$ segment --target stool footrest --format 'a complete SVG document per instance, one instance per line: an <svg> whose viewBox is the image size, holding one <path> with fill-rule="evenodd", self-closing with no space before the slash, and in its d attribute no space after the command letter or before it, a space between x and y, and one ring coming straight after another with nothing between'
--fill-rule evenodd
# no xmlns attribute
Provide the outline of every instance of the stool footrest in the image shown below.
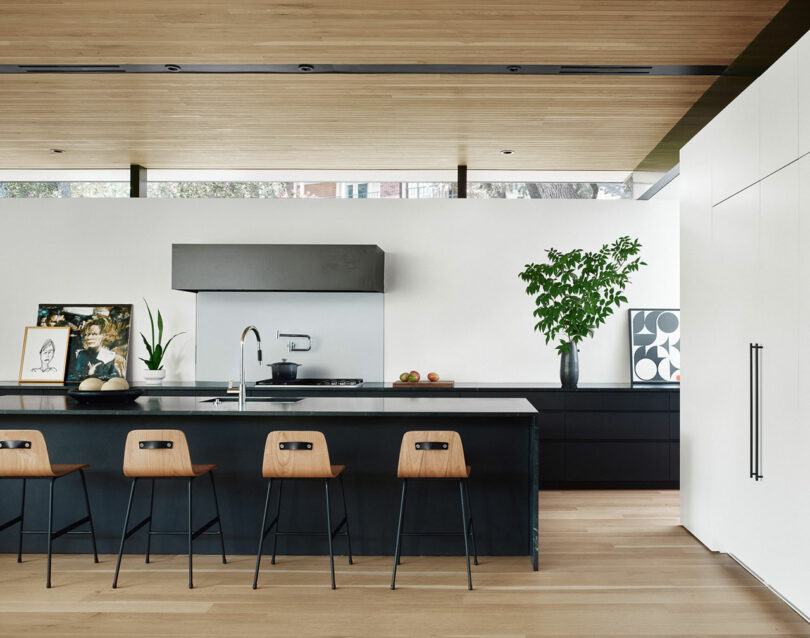
<svg viewBox="0 0 810 638"><path fill-rule="evenodd" d="M152 516L148 516L124 534L124 538L129 539L132 535L138 531L144 526L151 521Z"/></svg>
<svg viewBox="0 0 810 638"><path fill-rule="evenodd" d="M264 539L272 530L274 526L277 526L278 522L278 517L275 517L264 531L263 534L262 538Z"/></svg>
<svg viewBox="0 0 810 638"><path fill-rule="evenodd" d="M216 516L197 530L192 533L192 540L197 538L204 533L215 524L220 523L220 517Z"/></svg>
<svg viewBox="0 0 810 638"><path fill-rule="evenodd" d="M68 525L57 531L52 533L52 538L55 539L60 537L70 532L77 527L84 524L90 522L90 516L86 516L83 518L78 520L73 523Z"/></svg>
<svg viewBox="0 0 810 638"><path fill-rule="evenodd" d="M22 521L22 516L18 516L1 525L0 526L0 531L2 531Z"/></svg>

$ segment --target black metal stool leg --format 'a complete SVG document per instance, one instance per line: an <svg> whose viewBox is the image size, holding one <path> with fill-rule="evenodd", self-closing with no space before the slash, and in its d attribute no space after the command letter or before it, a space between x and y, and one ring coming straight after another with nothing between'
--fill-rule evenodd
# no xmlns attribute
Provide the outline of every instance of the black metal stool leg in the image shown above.
<svg viewBox="0 0 810 638"><path fill-rule="evenodd" d="M47 567L46 588L51 588L51 574L52 552L53 528L53 512L54 490L54 483L55 479L51 478L49 482L49 502L48 525L47 563Z"/></svg>
<svg viewBox="0 0 810 638"><path fill-rule="evenodd" d="M257 557L253 585L254 591L257 587L257 583L265 535L267 516L270 502L272 483L272 479L268 479L268 484L265 505L259 538L259 543L257 553Z"/></svg>
<svg viewBox="0 0 810 638"><path fill-rule="evenodd" d="M130 494L122 532L121 540L117 560L112 588L116 588L118 579L122 556L127 535L128 525L130 517L135 489L138 478L133 478L131 485Z"/></svg>
<svg viewBox="0 0 810 638"><path fill-rule="evenodd" d="M83 470L79 468L79 474L81 479L89 522L90 531L94 557L94 563L99 563L97 549L96 539L90 503L89 495L87 487L85 475Z"/></svg>
<svg viewBox="0 0 810 638"><path fill-rule="evenodd" d="M474 528L473 516L469 488L469 479L464 479L464 485L469 515L469 527L473 545L474 565L479 565L478 559L477 546Z"/></svg>
<svg viewBox="0 0 810 638"><path fill-rule="evenodd" d="M391 585L391 589L395 590L395 585L397 566L399 563L401 544L401 537L404 514L407 485L407 479L403 479L402 486L401 499L396 536L394 561Z"/></svg>
<svg viewBox="0 0 810 638"><path fill-rule="evenodd" d="M467 517L465 503L464 484L463 479L459 479L459 490L461 506L462 522L462 529L464 540L466 560L468 583L468 589L472 591L473 587L472 586L470 564L469 541L467 530Z"/></svg>
<svg viewBox="0 0 810 638"><path fill-rule="evenodd" d="M24 477L22 481L21 508L20 513L20 523L18 547L18 553L17 562L22 563L23 532L24 522L25 501L26 491L26 480Z"/></svg>
<svg viewBox="0 0 810 638"><path fill-rule="evenodd" d="M189 589L193 589L192 558L193 533L192 524L192 484L193 478L189 478L188 481L188 549Z"/></svg>
<svg viewBox="0 0 810 638"><path fill-rule="evenodd" d="M334 563L333 542L332 534L331 513L329 494L329 479L324 479L325 493L325 501L327 524L327 534L330 559L331 579L331 587L333 590L336 588L335 581Z"/></svg>
<svg viewBox="0 0 810 638"><path fill-rule="evenodd" d="M221 548L222 563L227 564L225 552L224 538L222 524L218 502L214 477L213 470L209 472L212 489L216 515L218 521L219 533Z"/></svg>
<svg viewBox="0 0 810 638"><path fill-rule="evenodd" d="M149 519L147 531L146 549L145 558L145 563L150 563L151 538L152 534L152 523L155 489L155 479L152 477L151 482L150 498L149 513L148 517Z"/></svg>
<svg viewBox="0 0 810 638"><path fill-rule="evenodd" d="M340 474L339 477L344 514L346 530L346 534L348 549L348 561L351 566L353 563L349 526L348 518L348 514L346 505L345 492L342 474Z"/></svg>
<svg viewBox="0 0 810 638"><path fill-rule="evenodd" d="M280 511L284 479L279 479L279 485L278 498L275 517L276 524L273 533L273 551L271 561L271 565L275 565L276 561L277 543L280 526Z"/></svg>

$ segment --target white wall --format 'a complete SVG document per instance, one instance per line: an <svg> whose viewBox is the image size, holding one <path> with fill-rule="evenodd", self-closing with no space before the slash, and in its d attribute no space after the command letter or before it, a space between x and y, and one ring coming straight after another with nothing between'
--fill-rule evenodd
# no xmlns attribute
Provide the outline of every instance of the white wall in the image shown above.
<svg viewBox="0 0 810 638"><path fill-rule="evenodd" d="M194 378L195 295L171 290L171 243L368 243L381 245L386 254L385 333L385 379L391 381L405 370L435 371L460 381L559 381L559 362L555 351L533 330L532 303L517 275L527 262L543 260L545 247L595 249L623 234L639 237L648 266L636 274L628 293L629 307L679 307L679 247L677 203L672 201L390 200L0 200L0 273L4 274L0 322L0 379L16 379L24 327L34 322L38 302L134 303L134 333L146 328L142 296L164 312L168 331L188 331L172 346L167 363L169 378L188 381ZM627 314L625 307L580 348L581 382L621 382L629 379ZM130 378L141 379L141 363L131 356ZM134 355L141 356L141 345L133 338ZM232 334L233 346L237 350L239 334Z"/></svg>

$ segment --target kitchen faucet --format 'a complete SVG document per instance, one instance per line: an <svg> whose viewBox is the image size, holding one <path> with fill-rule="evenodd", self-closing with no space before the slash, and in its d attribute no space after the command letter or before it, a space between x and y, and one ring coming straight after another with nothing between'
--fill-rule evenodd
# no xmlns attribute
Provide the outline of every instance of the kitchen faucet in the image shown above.
<svg viewBox="0 0 810 638"><path fill-rule="evenodd" d="M257 340L258 362L262 364L262 355L261 338L259 333L255 326L250 325L243 330L240 342L240 379L238 401L238 406L241 411L245 408L246 400L245 372L244 357L244 349L246 336L251 330L255 335Z"/></svg>

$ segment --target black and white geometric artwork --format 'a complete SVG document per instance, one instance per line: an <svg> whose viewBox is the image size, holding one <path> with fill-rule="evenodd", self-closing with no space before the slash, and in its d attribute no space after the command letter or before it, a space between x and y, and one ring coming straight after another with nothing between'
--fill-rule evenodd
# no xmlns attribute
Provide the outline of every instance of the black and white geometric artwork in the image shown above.
<svg viewBox="0 0 810 638"><path fill-rule="evenodd" d="M636 384L680 383L680 309L629 309L630 341L631 383Z"/></svg>

